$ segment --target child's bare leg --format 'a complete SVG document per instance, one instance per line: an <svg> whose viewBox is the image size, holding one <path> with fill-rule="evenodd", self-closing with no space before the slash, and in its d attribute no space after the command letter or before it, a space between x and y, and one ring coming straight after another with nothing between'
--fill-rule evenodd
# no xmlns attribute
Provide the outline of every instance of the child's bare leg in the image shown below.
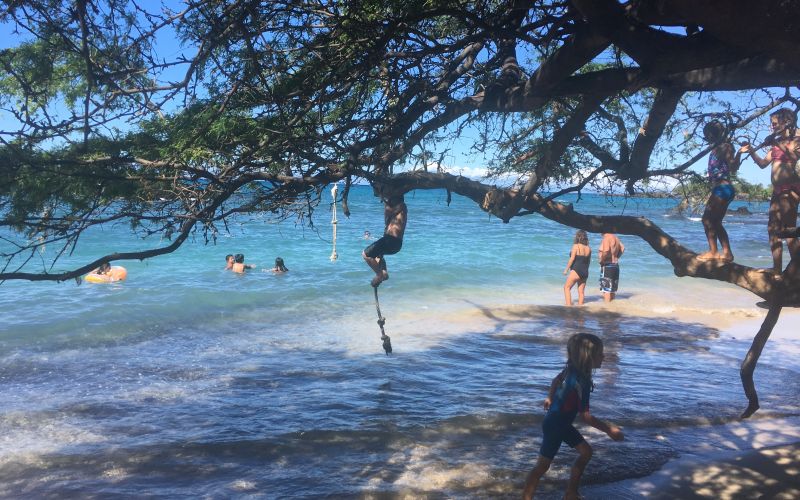
<svg viewBox="0 0 800 500"><path fill-rule="evenodd" d="M777 232L781 230L781 203L780 198L773 197L770 204L768 222L768 232L771 252L773 259L773 271L777 274L782 272L782 239L777 236Z"/></svg>
<svg viewBox="0 0 800 500"><path fill-rule="evenodd" d="M782 200L781 209L781 217L779 230L789 227L793 227L797 225L798 207L798 201L800 201L800 197L796 192L792 192ZM795 237L789 237L786 240L790 253L790 257L796 255L800 246L800 241Z"/></svg>
<svg viewBox="0 0 800 500"><path fill-rule="evenodd" d="M782 273L782 248L783 244L782 240L773 234L770 234L769 239L771 251L773 259L773 271L777 274Z"/></svg>
<svg viewBox="0 0 800 500"><path fill-rule="evenodd" d="M731 248L727 232L724 228L720 222L720 224L717 232L718 236L722 250L721 257L724 260L733 262L734 258Z"/></svg>
<svg viewBox="0 0 800 500"><path fill-rule="evenodd" d="M709 251L698 255L698 259L705 260L717 258L718 252L717 244L716 221L715 219L716 215L715 204L716 197L712 195L707 202L702 221L707 239Z"/></svg>
<svg viewBox="0 0 800 500"><path fill-rule="evenodd" d="M571 469L570 477L565 494L565 500L574 500L578 498L578 488L580 480L586 466L590 460L593 452L591 446L585 441L574 447L579 454Z"/></svg>
<svg viewBox="0 0 800 500"><path fill-rule="evenodd" d="M523 493L523 500L531 500L538 486L538 483L542 476L549 470L552 460L540 455L535 466L531 471L527 477Z"/></svg>

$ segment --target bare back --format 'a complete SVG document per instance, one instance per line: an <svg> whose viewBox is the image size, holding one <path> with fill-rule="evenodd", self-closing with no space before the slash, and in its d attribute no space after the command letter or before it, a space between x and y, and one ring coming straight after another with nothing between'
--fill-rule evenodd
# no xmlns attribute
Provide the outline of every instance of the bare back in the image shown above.
<svg viewBox="0 0 800 500"><path fill-rule="evenodd" d="M392 205L386 202L384 215L386 228L385 233L402 240L407 221L407 207L404 201Z"/></svg>
<svg viewBox="0 0 800 500"><path fill-rule="evenodd" d="M609 233L604 233L599 249L599 264L618 263L620 257L624 251L624 246L616 235Z"/></svg>

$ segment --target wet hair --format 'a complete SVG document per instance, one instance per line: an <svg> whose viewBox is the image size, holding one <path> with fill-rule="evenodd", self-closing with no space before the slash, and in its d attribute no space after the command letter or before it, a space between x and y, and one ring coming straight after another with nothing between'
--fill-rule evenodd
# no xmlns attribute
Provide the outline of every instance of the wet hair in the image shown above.
<svg viewBox="0 0 800 500"><path fill-rule="evenodd" d="M282 258L281 257L277 257L275 261L275 268L282 272L287 272L288 270L284 264L284 262Z"/></svg>
<svg viewBox="0 0 800 500"><path fill-rule="evenodd" d="M236 263L244 263L244 255L242 254L236 254L234 257L235 264Z"/></svg>
<svg viewBox="0 0 800 500"><path fill-rule="evenodd" d="M228 260L233 259L234 256L231 254L227 254L225 257L225 261L227 262Z"/></svg>
<svg viewBox="0 0 800 500"><path fill-rule="evenodd" d="M567 346L567 353L568 357L567 366L577 371L581 378L591 381L593 367L595 358L603 353L603 345L602 341L598 336L588 333L579 333L571 336L568 341Z"/></svg>
<svg viewBox="0 0 800 500"><path fill-rule="evenodd" d="M725 126L721 122L717 120L712 120L705 125L703 129L703 133L705 138L708 142L716 142L720 141L724 138L726 130Z"/></svg>
<svg viewBox="0 0 800 500"><path fill-rule="evenodd" d="M103 274L108 272L111 270L111 266L109 262L101 264L98 268L97 273L99 274Z"/></svg>
<svg viewBox="0 0 800 500"><path fill-rule="evenodd" d="M785 108L781 108L770 114L770 117L775 117L782 125L787 126L792 129L797 128L797 117L795 113L791 109Z"/></svg>
<svg viewBox="0 0 800 500"><path fill-rule="evenodd" d="M574 243L579 244L587 245L587 247L589 243L588 238L588 236L585 230L577 230L574 239Z"/></svg>

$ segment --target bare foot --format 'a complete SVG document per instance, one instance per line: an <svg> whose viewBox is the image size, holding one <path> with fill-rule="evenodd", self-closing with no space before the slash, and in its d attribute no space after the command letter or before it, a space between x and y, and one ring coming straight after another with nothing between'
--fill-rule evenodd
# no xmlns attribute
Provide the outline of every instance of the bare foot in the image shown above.
<svg viewBox="0 0 800 500"><path fill-rule="evenodd" d="M697 259L702 261L715 260L720 258L720 256L716 253L714 253L709 251L698 255Z"/></svg>
<svg viewBox="0 0 800 500"><path fill-rule="evenodd" d="M733 254L723 254L718 257L718 259L723 261L726 262L732 262L734 261L734 257Z"/></svg>
<svg viewBox="0 0 800 500"><path fill-rule="evenodd" d="M378 287L382 282L388 280L389 278L387 271L383 270L380 274L376 275L371 281L371 285L374 287Z"/></svg>

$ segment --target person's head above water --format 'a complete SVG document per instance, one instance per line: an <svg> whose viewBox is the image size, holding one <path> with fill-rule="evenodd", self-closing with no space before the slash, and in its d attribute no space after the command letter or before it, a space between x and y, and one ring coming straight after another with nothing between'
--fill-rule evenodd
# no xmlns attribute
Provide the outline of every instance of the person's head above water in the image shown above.
<svg viewBox="0 0 800 500"><path fill-rule="evenodd" d="M97 270L97 274L103 274L107 273L111 270L111 266L110 263L104 263L99 266Z"/></svg>
<svg viewBox="0 0 800 500"><path fill-rule="evenodd" d="M275 268L277 271L284 272L288 271L288 268L285 267L284 261L281 257L277 257L275 261Z"/></svg>
<svg viewBox="0 0 800 500"><path fill-rule="evenodd" d="M588 238L588 236L585 230L578 230L575 235L574 239L574 243L577 244L587 245L587 247L589 243Z"/></svg>
<svg viewBox="0 0 800 500"><path fill-rule="evenodd" d="M236 254L234 257L235 264L236 263L244 263L244 255L242 254Z"/></svg>

